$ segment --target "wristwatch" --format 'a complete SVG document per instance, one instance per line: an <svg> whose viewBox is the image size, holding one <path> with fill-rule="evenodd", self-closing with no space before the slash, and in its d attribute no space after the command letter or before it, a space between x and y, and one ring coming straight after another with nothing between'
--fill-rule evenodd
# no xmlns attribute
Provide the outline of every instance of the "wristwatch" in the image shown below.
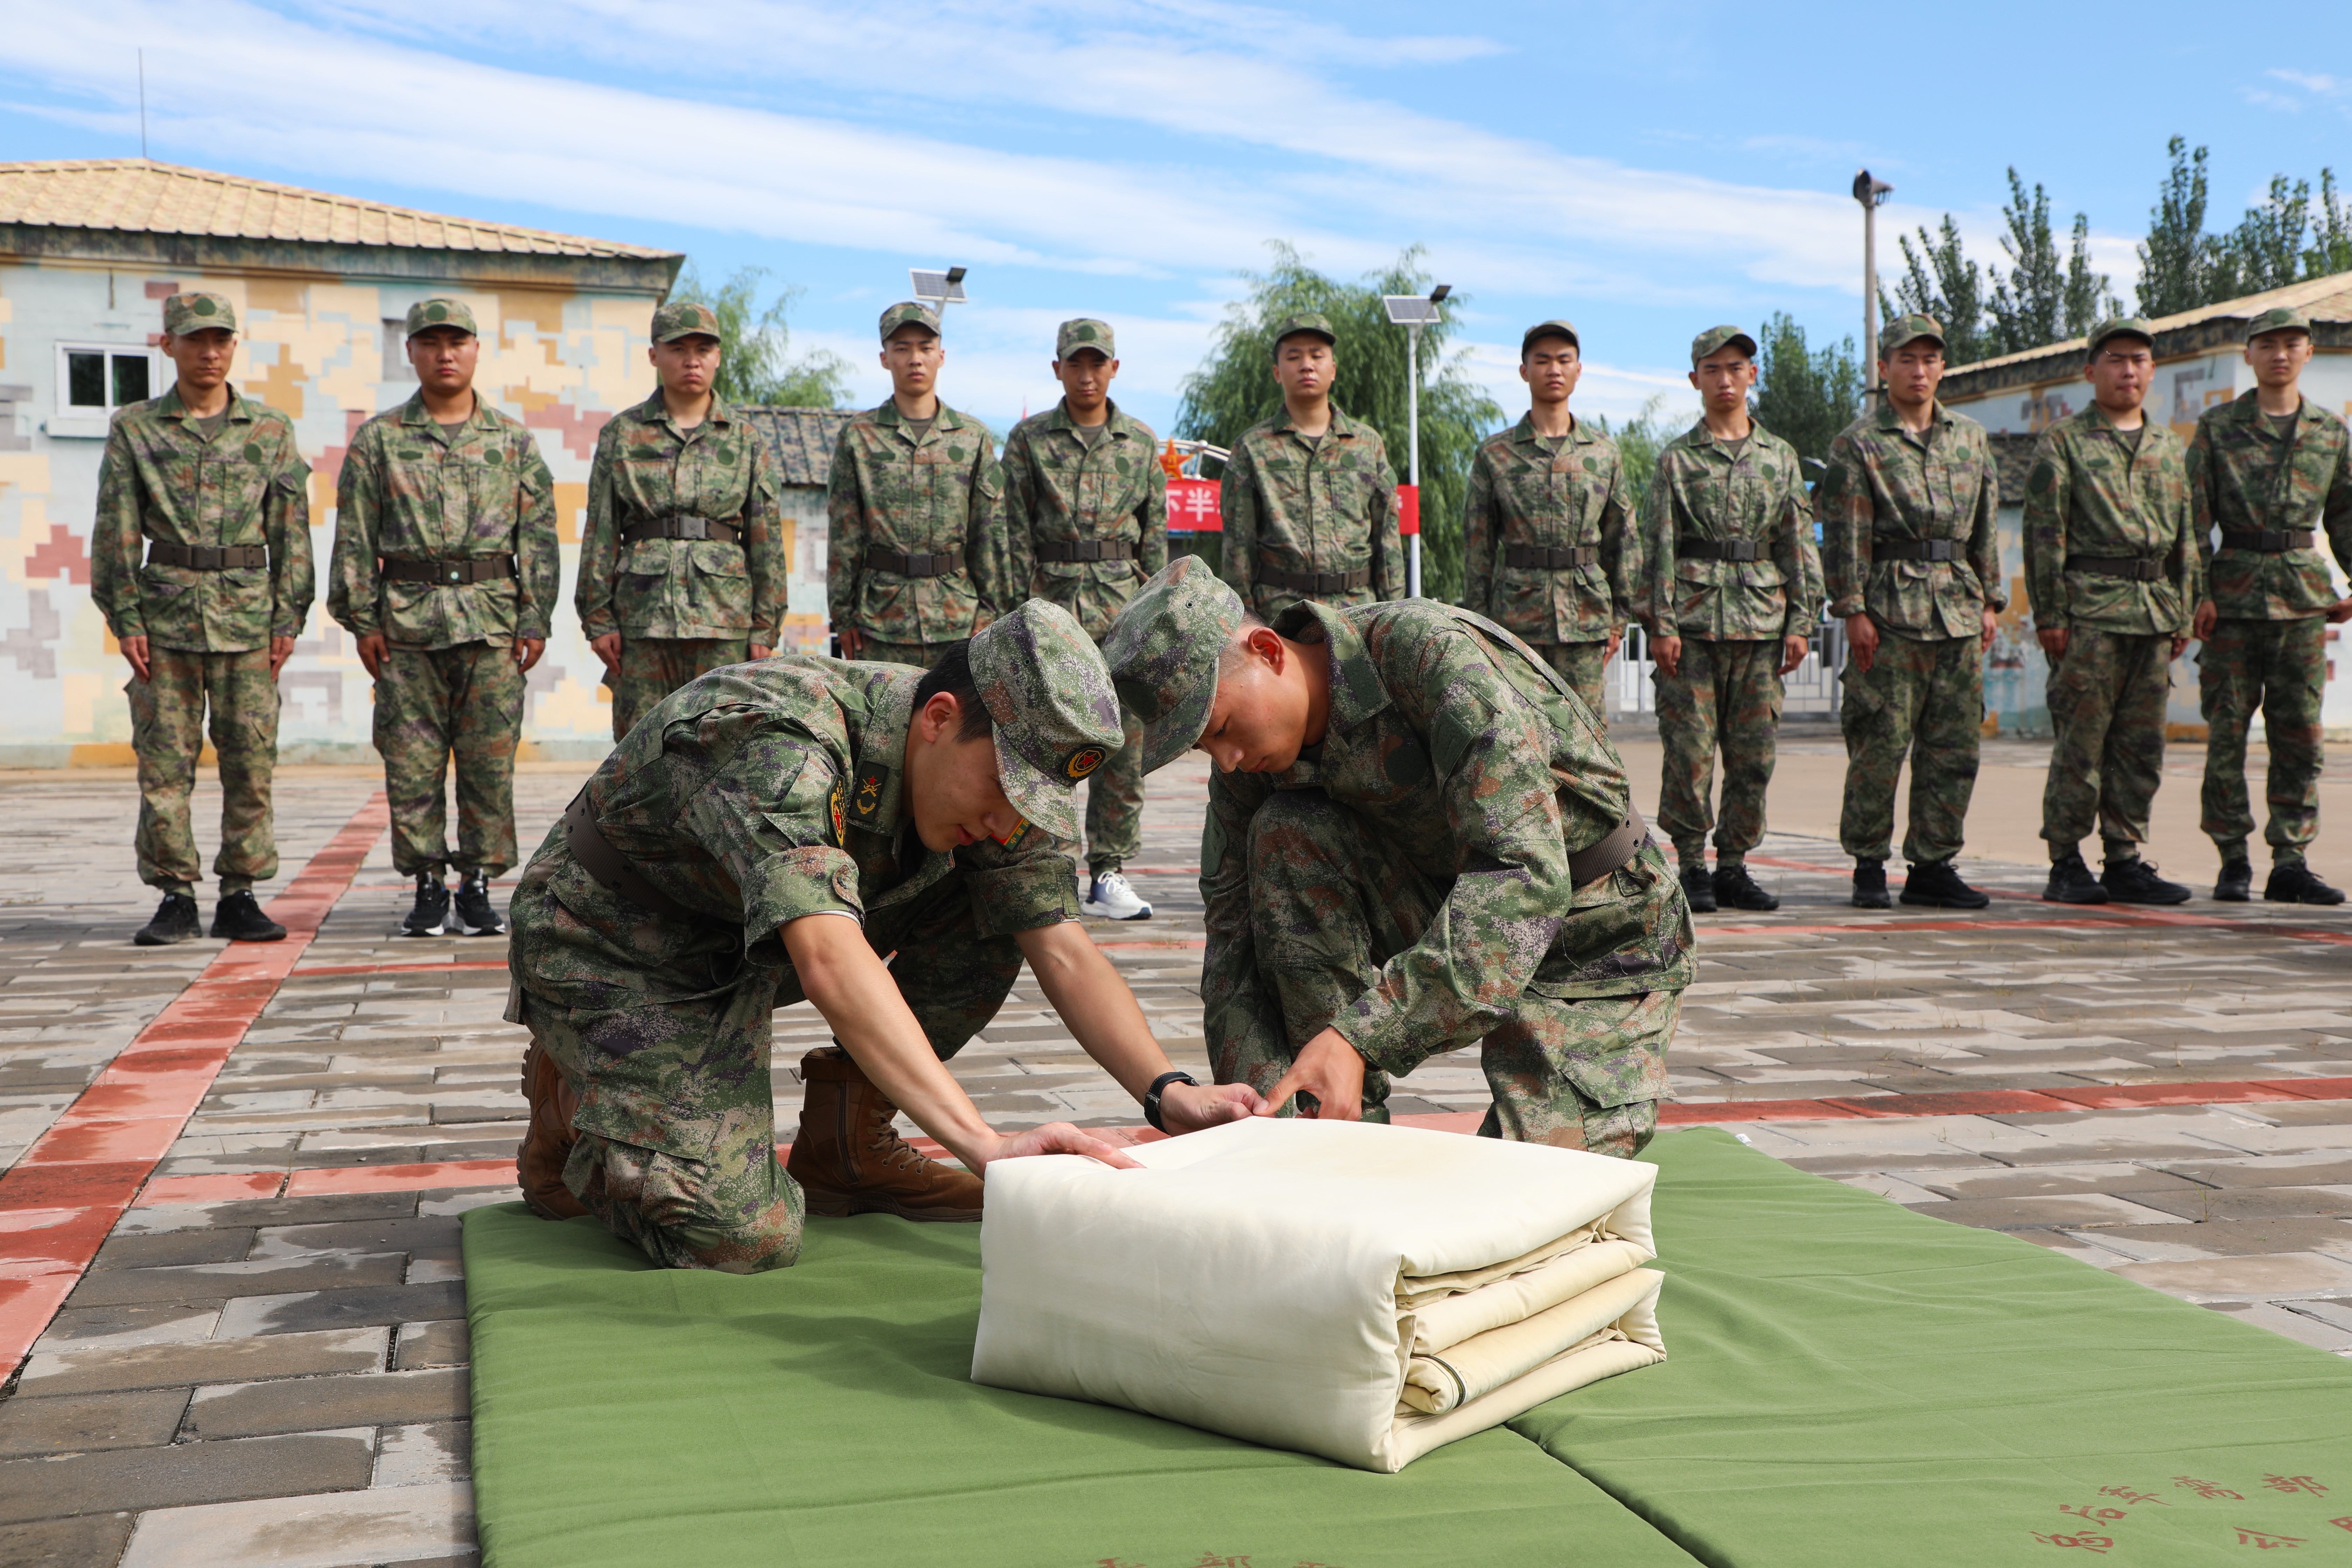
<svg viewBox="0 0 2352 1568"><path fill-rule="evenodd" d="M1154 1079L1142 1099L1142 1108L1148 1122L1153 1128L1164 1133L1168 1131L1162 1117L1162 1097L1165 1089L1172 1084L1180 1082L1198 1088L1198 1080L1183 1071L1170 1071Z"/></svg>

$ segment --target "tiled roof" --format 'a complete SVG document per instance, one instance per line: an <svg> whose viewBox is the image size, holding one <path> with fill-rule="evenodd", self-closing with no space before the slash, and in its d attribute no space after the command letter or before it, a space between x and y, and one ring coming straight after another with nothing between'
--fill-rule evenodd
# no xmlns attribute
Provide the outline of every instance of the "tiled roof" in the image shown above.
<svg viewBox="0 0 2352 1568"><path fill-rule="evenodd" d="M840 432L854 415L846 410L757 405L740 409L767 440L779 461L783 485L822 487L828 483L831 458Z"/></svg>
<svg viewBox="0 0 2352 1568"><path fill-rule="evenodd" d="M2159 337L2159 354L2166 351L2166 336L2210 323L2250 320L2265 310L2281 306L2300 307L2317 327L2324 323L2352 323L2352 271L2326 276L2152 320L2148 323ZM2059 355L2079 357L2087 346L2085 338L2079 337L1954 368L1954 374L1979 374Z"/></svg>
<svg viewBox="0 0 2352 1568"><path fill-rule="evenodd" d="M0 163L0 224L197 236L286 242L654 260L670 259L676 252L436 214L208 171L136 159Z"/></svg>

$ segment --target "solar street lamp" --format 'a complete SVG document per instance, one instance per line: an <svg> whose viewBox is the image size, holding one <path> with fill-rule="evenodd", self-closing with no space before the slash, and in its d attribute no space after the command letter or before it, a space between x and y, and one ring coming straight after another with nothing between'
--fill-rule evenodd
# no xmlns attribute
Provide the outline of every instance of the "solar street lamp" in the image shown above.
<svg viewBox="0 0 2352 1568"><path fill-rule="evenodd" d="M957 265L942 270L910 268L912 293L915 300L930 303L941 311L950 303L967 302L968 297L963 283L968 268Z"/></svg>
<svg viewBox="0 0 2352 1568"><path fill-rule="evenodd" d="M1443 304L1450 293L1451 285L1440 283L1426 296L1383 296L1389 323L1405 327L1408 332L1408 488L1414 527L1409 536L1408 595L1418 598L1422 594L1421 538L1419 529L1420 459L1418 427L1418 350L1423 328L1443 323Z"/></svg>
<svg viewBox="0 0 2352 1568"><path fill-rule="evenodd" d="M1875 211L1891 195L1894 187L1864 169L1858 172L1852 184L1852 194L1864 212L1864 333L1861 351L1865 363L1865 407L1871 394L1876 390L1876 315L1877 295L1874 252L1874 231Z"/></svg>

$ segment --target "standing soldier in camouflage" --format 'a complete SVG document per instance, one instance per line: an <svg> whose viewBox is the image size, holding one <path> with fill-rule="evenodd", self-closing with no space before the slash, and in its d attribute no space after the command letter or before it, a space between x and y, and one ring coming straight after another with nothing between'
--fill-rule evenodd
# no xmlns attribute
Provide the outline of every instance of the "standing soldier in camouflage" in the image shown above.
<svg viewBox="0 0 2352 1568"><path fill-rule="evenodd" d="M1108 392L1118 367L1114 332L1106 321L1080 319L1061 324L1053 372L1066 394L1056 408L1021 422L1008 437L1004 451L1004 535L1011 560L1006 578L1013 592L1048 600L1069 611L1098 643L1142 581L1166 563L1166 479L1152 430L1117 407ZM1112 759L1090 776L1086 826L1090 884L1083 907L1089 915L1116 920L1150 919L1152 910L1128 883L1121 868L1140 851L1144 797L1139 720L1125 714L1126 739Z"/></svg>
<svg viewBox="0 0 2352 1568"><path fill-rule="evenodd" d="M375 687L374 743L384 760L395 869L415 880L415 904L401 928L406 936L502 934L506 925L491 900L488 882L518 861L511 775L524 711L526 674L542 656L560 578L551 477L527 429L473 392L480 341L468 306L438 298L410 307L405 322L407 349L420 388L404 405L366 422L354 436L341 474L328 613L352 634ZM458 849L448 850L444 780L455 754ZM461 871L454 912L444 873L453 864Z"/></svg>
<svg viewBox="0 0 2352 1568"><path fill-rule="evenodd" d="M1637 614L1642 577L1641 542L1616 445L1603 433L1576 419L1568 405L1580 374L1580 345L1571 323L1549 320L1524 333L1519 374L1530 388L1531 410L1517 426L1483 444L1474 459L1465 514L1466 604L1534 647L1577 692L1606 730L1603 669L1619 647L1624 624Z"/></svg>
<svg viewBox="0 0 2352 1568"><path fill-rule="evenodd" d="M926 303L894 304L880 315L881 363L892 377L893 395L881 405L850 419L838 438L829 475L828 603L842 657L931 668L948 646L973 635L1016 600L1014 585L1007 582L1002 512L1003 479L987 427L940 401L935 384L945 357L939 314Z"/></svg>
<svg viewBox="0 0 2352 1568"><path fill-rule="evenodd" d="M162 350L178 370L174 387L160 397L122 408L112 419L102 462L92 541L91 596L133 672L128 686L142 804L135 844L141 879L163 893L155 915L134 937L139 946L179 943L200 934L194 887L202 871L191 828L189 802L208 721L223 788L222 843L213 866L221 889L209 934L235 941L279 941L286 930L264 915L250 889L278 870L271 802L280 701L277 682L314 597L308 511L309 471L286 416L237 393L226 379L236 350L236 319L230 300L215 293L179 293L164 300Z"/></svg>
<svg viewBox="0 0 2352 1568"><path fill-rule="evenodd" d="M1755 340L1727 324L1703 331L1693 342L1691 383L1703 395L1702 420L1662 449L1643 517L1643 568L1649 579L1651 641L1664 770L1659 825L1675 843L1683 887L1693 910L1773 910L1780 900L1755 883L1745 867L1745 855L1762 839L1786 676L1804 658L1822 602L1821 568L1808 496L1795 450L1752 420L1748 399L1757 379ZM1724 771L1719 826L1708 802L1718 745ZM1709 875L1705 845L1714 827L1717 867Z"/></svg>
<svg viewBox="0 0 2352 1568"><path fill-rule="evenodd" d="M1891 849L1895 789L1907 753L1912 775L1904 853L1910 868L1900 899L1906 905L1970 909L1987 907L1990 896L1968 886L1953 868L1977 775L1982 708L1982 662L2006 602L2000 574L1997 467L1983 426L1942 406L1935 395L1946 367L1942 324L1924 314L1895 318L1879 335L1879 373L1886 393L1874 410L1853 422L1832 442L1818 502L1831 613L1846 620L1849 651L1841 718L1849 756L1841 826L1842 846L1855 861L1852 902L1865 910L1891 908L1884 867Z"/></svg>
<svg viewBox="0 0 2352 1568"><path fill-rule="evenodd" d="M1405 561L1398 511L1397 482L1377 430L1348 416L1330 401L1336 368L1336 335L1324 315L1301 312L1277 323L1273 348L1273 376L1283 391L1285 410L1250 428L1234 443L1221 487L1223 575L1255 614L1270 617L1305 598L1345 606L1401 599L1406 593Z"/></svg>
<svg viewBox="0 0 2352 1568"><path fill-rule="evenodd" d="M2023 513L2025 570L2037 637L2051 663L2047 700L2054 731L2041 829L2053 861L2044 900L2075 904L2182 902L2191 889L2163 879L2139 856L2162 766L2169 666L2184 646L2203 574L2195 543L2184 443L2166 425L2146 418L2141 405L2153 378L2153 332L2143 319L2118 318L2101 322L2089 335L2086 375L2094 388L2094 405L2051 426L2036 447ZM2102 876L2093 879L2078 847L2095 825L2101 833L2105 858Z"/></svg>
<svg viewBox="0 0 2352 1568"><path fill-rule="evenodd" d="M755 430L710 390L722 356L718 316L705 304L672 301L655 311L648 357L660 381L656 395L613 417L601 431L593 459L575 607L592 648L607 668L617 741L663 696L710 668L768 657L777 642L786 605L789 563L782 535L779 481L774 459Z"/></svg>
<svg viewBox="0 0 2352 1568"><path fill-rule="evenodd" d="M2266 788L2273 866L2263 894L2268 901L2334 905L2345 897L2309 868L2304 857L2317 830L2318 784L2323 764L2322 693L2326 677L2326 625L2352 619L2352 600L2337 601L2315 535L2324 529L2337 563L2352 573L2352 444L2344 421L2301 395L2298 379L2313 351L2309 321L2301 311L2282 306L2252 321L2244 357L2255 374L2255 388L2200 416L2187 458L2197 542L2206 570L2208 596L2196 609L2201 706L2209 727L2202 828L2215 842L2222 862L2215 899L2247 902L2252 879L2246 843L2255 825L2248 796L2245 754L2249 720L2261 710L2270 761Z"/></svg>
<svg viewBox="0 0 2352 1568"><path fill-rule="evenodd" d="M1263 624L1197 559L1186 557L1152 580L1114 627L1106 647L1119 693L1146 721L1146 765L1161 765L1195 745L1214 763L1202 853L1207 931L1202 985L1209 1053L1218 1082L1257 1089L1274 1115L1296 1094L1299 1114L1386 1121L1390 1080L1434 1056L1476 1044L1494 1096L1481 1134L1629 1157L1648 1142L1668 1086L1665 1056L1694 965L1689 912L1671 871L1633 805L1622 763L1583 702L1532 649L1479 616L1428 599L1339 608L1307 601Z"/></svg>

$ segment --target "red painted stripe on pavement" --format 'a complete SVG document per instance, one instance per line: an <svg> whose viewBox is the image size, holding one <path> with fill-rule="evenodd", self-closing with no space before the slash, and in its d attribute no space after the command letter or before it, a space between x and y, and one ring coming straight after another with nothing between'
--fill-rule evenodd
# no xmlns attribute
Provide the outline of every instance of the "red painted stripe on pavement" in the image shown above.
<svg viewBox="0 0 2352 1568"><path fill-rule="evenodd" d="M230 943L130 1043L0 1180L0 1367L13 1369L40 1335L210 1088L228 1056L289 973L388 823L385 796L379 792L310 859L268 910L289 933L278 943Z"/></svg>

